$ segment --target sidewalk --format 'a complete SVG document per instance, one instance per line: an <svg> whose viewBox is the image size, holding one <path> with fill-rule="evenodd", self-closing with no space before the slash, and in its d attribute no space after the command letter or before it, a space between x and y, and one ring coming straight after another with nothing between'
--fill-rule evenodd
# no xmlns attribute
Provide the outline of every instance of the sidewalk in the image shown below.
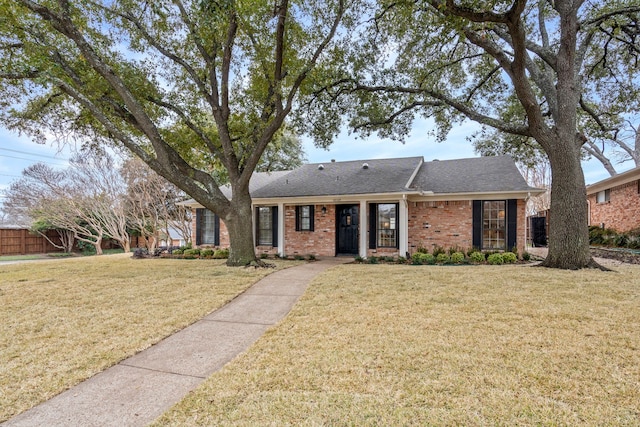
<svg viewBox="0 0 640 427"><path fill-rule="evenodd" d="M352 258L328 258L322 260L278 271L262 279L232 301L199 321L142 352L116 365L49 400L5 422L1 426L143 426L153 421L207 378L249 347L269 328L285 317L305 290L312 279L330 267L352 261Z"/></svg>

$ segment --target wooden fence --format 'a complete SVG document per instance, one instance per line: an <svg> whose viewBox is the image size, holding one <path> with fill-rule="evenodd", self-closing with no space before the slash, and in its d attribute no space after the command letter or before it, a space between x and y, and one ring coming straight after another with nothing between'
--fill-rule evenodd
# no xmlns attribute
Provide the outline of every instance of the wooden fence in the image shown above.
<svg viewBox="0 0 640 427"><path fill-rule="evenodd" d="M61 252L62 250L56 247L39 234L33 233L26 229L0 229L0 255L19 255L36 254L54 252ZM51 240L57 243L59 242L58 234L54 231L50 231L46 234Z"/></svg>

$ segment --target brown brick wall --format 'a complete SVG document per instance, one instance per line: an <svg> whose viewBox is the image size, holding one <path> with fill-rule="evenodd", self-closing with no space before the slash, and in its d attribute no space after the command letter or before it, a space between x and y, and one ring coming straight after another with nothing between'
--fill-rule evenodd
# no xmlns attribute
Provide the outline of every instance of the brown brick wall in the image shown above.
<svg viewBox="0 0 640 427"><path fill-rule="evenodd" d="M526 237L526 233L525 228L527 219L526 218L526 202L523 200L517 200L517 223L516 230L517 234L516 239L516 243L518 250L519 254L522 254L525 250Z"/></svg>
<svg viewBox="0 0 640 427"><path fill-rule="evenodd" d="M466 250L473 246L473 215L472 200L464 201L414 202L409 202L409 253L414 253L420 247L424 247L431 252L436 245L446 249L456 246ZM517 200L517 229L516 243L520 254L525 250L525 200Z"/></svg>
<svg viewBox="0 0 640 427"><path fill-rule="evenodd" d="M307 255L311 254L319 256L334 256L336 244L335 221L336 210L334 205L315 205L314 210L314 231L295 231L295 206L285 206L285 253L290 256L293 255ZM322 206L326 206L327 211L323 215L322 210Z"/></svg>
<svg viewBox="0 0 640 427"><path fill-rule="evenodd" d="M599 226L604 223L605 228L610 228L620 232L625 232L640 227L640 194L638 194L638 181L633 181L626 184L611 188L609 202L601 203L596 203L596 194L588 196L590 208L590 225L594 225Z"/></svg>
<svg viewBox="0 0 640 427"><path fill-rule="evenodd" d="M440 201L436 202L409 202L409 251L412 255L420 247L424 247L431 252L435 246L440 246L446 249L457 246L466 249L472 246L472 201Z"/></svg>
<svg viewBox="0 0 640 427"><path fill-rule="evenodd" d="M457 246L465 250L472 246L472 201L441 201L437 202L408 202L409 246L410 254L414 253L420 245L432 251L435 246L440 246L446 249ZM285 252L288 256L299 255L334 256L336 243L335 222L335 205L315 205L314 214L314 231L295 231L295 206L288 204L285 208ZM518 209L517 218L517 243L520 252L524 251L525 203L522 199L517 202ZM388 248L380 248L375 250L367 249L367 255L384 256L399 256L398 249ZM220 247L229 247L229 234L222 220L220 226ZM277 247L264 246L256 246L256 253L277 254ZM368 222L361 224L360 232L368 233ZM195 242L195 219L192 223L194 240ZM322 213L322 206L327 208L326 214ZM431 226L426 229L425 224Z"/></svg>

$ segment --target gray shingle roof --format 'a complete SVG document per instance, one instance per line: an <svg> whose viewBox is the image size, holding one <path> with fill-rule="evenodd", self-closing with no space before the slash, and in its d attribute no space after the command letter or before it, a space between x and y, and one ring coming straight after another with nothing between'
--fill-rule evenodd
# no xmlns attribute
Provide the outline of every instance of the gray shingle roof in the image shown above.
<svg viewBox="0 0 640 427"><path fill-rule="evenodd" d="M436 193L463 193L517 191L527 191L533 189L526 182L510 156L497 156L493 157L479 157L453 160L433 161L424 163L412 184L411 188L416 190L429 191Z"/></svg>
<svg viewBox="0 0 640 427"><path fill-rule="evenodd" d="M271 172L254 172L251 177L249 183L249 191L253 198L253 194L261 188L269 184L290 173L292 171L275 171ZM227 184L221 187L220 188L222 192L227 198L231 198L232 194L230 185Z"/></svg>
<svg viewBox="0 0 640 427"><path fill-rule="evenodd" d="M348 195L378 193L390 193L407 191L406 185L422 161L423 157L411 157L407 158L379 159L309 164L304 165L275 180L251 193L253 198L298 197L309 196ZM368 167L364 168L365 163Z"/></svg>
<svg viewBox="0 0 640 427"><path fill-rule="evenodd" d="M366 194L399 193L410 191L421 191L437 193L486 193L540 191L529 186L519 172L511 156L496 156L425 162L422 157L415 157L306 164L294 170L265 173L254 173L250 182L250 192L253 199L349 195ZM226 197L231 197L229 185L221 188ZM406 185L416 171L417 173L407 189ZM187 205L196 203L190 200ZM362 168L365 163L368 167Z"/></svg>

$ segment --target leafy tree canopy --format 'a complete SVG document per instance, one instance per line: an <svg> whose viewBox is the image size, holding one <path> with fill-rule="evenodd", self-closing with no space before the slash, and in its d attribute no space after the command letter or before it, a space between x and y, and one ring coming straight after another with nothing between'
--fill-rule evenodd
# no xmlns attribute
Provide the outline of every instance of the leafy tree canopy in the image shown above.
<svg viewBox="0 0 640 427"><path fill-rule="evenodd" d="M252 243L250 199L248 189L250 176L259 164L264 151L281 129L303 95L308 94L310 81L323 79L322 67L339 47L339 40L350 36L346 28L358 14L357 3L343 0L314 1L208 0L175 0L168 2L85 0L0 0L0 88L2 108L0 119L6 126L42 140L52 134L60 140L79 136L89 144L101 145L115 143L130 150L153 169L224 219L231 236L230 265L243 265L256 259ZM221 164L233 190L233 199L229 200L218 189L221 183L212 172L212 165Z"/></svg>
<svg viewBox="0 0 640 427"><path fill-rule="evenodd" d="M505 136L502 144L527 150L525 143L533 140L549 160L553 172L551 239L547 267L578 268L593 264L588 249L586 198L580 161L582 145L595 136L612 137L625 113L640 111L638 71L640 7L636 0L620 0L609 2L582 0L498 0L469 2L452 0L390 1L381 0L362 32L365 41L356 45L347 53L349 68L336 83L316 88L317 97L309 106L310 114L317 113L310 129L319 143L326 143L336 131L341 109L331 110L325 107L336 102L346 111L350 126L364 135L376 132L382 136L401 139L410 131L415 114L436 118L434 136L443 141L451 127L471 119Z"/></svg>

